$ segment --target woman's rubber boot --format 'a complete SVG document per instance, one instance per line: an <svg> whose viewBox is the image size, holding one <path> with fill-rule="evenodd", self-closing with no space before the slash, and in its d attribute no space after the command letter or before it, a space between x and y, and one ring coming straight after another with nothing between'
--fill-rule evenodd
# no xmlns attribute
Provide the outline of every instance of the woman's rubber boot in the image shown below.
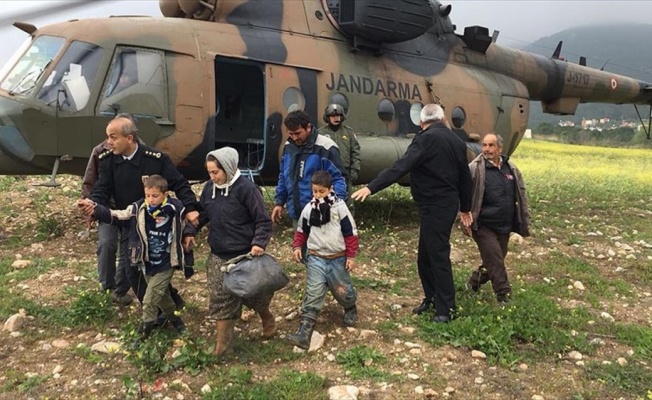
<svg viewBox="0 0 652 400"><path fill-rule="evenodd" d="M310 318L303 317L296 333L287 335L287 340L292 344L302 349L307 350L309 349L312 335L316 321Z"/></svg>
<svg viewBox="0 0 652 400"><path fill-rule="evenodd" d="M267 339L271 338L275 335L277 328L274 316L267 307L266 309L259 312L259 315L261 319L263 329L262 334L262 339Z"/></svg>
<svg viewBox="0 0 652 400"><path fill-rule="evenodd" d="M235 320L230 319L228 320L218 320L216 323L216 331L217 335L216 344L215 348L212 354L216 356L221 356L228 352L231 348L231 343L233 338L233 334L234 330Z"/></svg>

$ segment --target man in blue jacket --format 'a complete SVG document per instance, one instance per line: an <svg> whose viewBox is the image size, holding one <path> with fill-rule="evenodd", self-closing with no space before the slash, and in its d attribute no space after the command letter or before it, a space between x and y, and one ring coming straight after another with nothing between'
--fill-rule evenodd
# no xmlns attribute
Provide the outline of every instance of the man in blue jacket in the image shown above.
<svg viewBox="0 0 652 400"><path fill-rule="evenodd" d="M286 206L290 217L295 223L299 218L303 209L312 197L311 177L314 172L320 170L327 170L332 176L334 190L337 196L343 199L347 198L346 176L337 145L330 139L317 133L317 129L310 123L310 118L305 112L298 110L289 113L284 120L284 124L288 132L289 140L285 143L280 165L280 171L276 188L275 203L271 216L272 222L279 222L282 214L283 207Z"/></svg>

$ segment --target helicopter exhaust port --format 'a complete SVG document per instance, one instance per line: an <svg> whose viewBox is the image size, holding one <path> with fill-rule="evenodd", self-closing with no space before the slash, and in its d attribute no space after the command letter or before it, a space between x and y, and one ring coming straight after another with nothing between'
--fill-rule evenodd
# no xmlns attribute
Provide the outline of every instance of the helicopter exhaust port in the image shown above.
<svg viewBox="0 0 652 400"><path fill-rule="evenodd" d="M208 21L213 19L217 2L219 0L159 0L159 7L163 16L173 18L189 18Z"/></svg>
<svg viewBox="0 0 652 400"><path fill-rule="evenodd" d="M428 0L415 1L399 0L380 2L376 0L358 0L354 1L338 0L324 0L327 9L333 17L332 21L343 34L353 38L355 42L363 44L368 43L369 46L385 43L396 43L406 41L421 36L435 24L435 18L440 9Z"/></svg>

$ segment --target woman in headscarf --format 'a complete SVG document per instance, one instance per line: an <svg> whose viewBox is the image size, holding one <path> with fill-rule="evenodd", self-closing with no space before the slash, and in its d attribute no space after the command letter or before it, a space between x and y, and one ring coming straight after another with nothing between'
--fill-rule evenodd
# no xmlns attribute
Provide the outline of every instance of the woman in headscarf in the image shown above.
<svg viewBox="0 0 652 400"><path fill-rule="evenodd" d="M244 299L232 296L223 289L223 274L221 268L227 260L248 253L257 256L263 255L272 235L272 222L264 204L262 195L255 183L241 175L237 167L239 158L236 150L230 147L225 147L209 152L206 157L206 168L210 178L203 188L200 200L203 210L200 214L200 223L197 231L210 222L208 240L211 251L207 263L209 299L209 317L217 320L216 325L217 340L213 354L221 356L231 348L235 321L240 318L243 304L257 312L261 319L263 327L262 338L270 338L276 333L275 320L269 309L273 293L257 298ZM184 239L189 244L194 244L194 231L190 236Z"/></svg>

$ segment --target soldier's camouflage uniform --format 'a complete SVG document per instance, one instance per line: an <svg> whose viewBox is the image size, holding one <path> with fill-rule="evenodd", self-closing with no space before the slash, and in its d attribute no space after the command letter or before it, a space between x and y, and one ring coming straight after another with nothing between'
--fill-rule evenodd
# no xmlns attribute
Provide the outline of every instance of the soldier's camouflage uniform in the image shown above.
<svg viewBox="0 0 652 400"><path fill-rule="evenodd" d="M350 195L352 186L358 177L361 166L361 148L352 128L341 123L339 130L335 131L331 129L330 124L318 129L318 134L326 136L333 140L337 144L343 164L347 174L347 189Z"/></svg>

